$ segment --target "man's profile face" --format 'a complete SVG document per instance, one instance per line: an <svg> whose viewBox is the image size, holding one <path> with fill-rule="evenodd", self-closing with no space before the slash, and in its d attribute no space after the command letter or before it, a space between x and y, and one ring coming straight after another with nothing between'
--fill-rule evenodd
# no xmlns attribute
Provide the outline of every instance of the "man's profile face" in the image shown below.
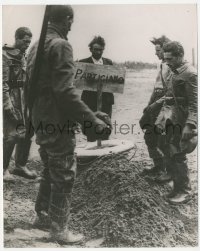
<svg viewBox="0 0 200 251"><path fill-rule="evenodd" d="M174 70L180 67L183 61L183 56L175 56L170 52L164 52L164 58L167 65L173 70Z"/></svg>
<svg viewBox="0 0 200 251"><path fill-rule="evenodd" d="M163 58L163 51L161 46L159 45L155 45L155 54L159 59L160 60L164 59Z"/></svg>
<svg viewBox="0 0 200 251"><path fill-rule="evenodd" d="M92 54L92 57L97 60L99 60L102 56L104 49L104 47L96 43L94 44L93 44L91 49L90 50Z"/></svg>
<svg viewBox="0 0 200 251"><path fill-rule="evenodd" d="M70 30L71 32L71 28L73 21L73 15L69 15L71 16L67 16L65 20L65 24L66 32L67 34Z"/></svg>
<svg viewBox="0 0 200 251"><path fill-rule="evenodd" d="M21 51L22 53L26 53L25 52L28 48L31 42L31 37L27 35L25 35L22 39L16 38L15 45L15 47Z"/></svg>

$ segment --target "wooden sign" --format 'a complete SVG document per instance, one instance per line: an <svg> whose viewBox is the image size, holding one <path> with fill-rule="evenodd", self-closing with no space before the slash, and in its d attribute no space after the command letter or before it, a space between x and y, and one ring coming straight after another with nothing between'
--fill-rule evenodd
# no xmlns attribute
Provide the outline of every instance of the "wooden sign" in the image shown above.
<svg viewBox="0 0 200 251"><path fill-rule="evenodd" d="M121 93L123 93L125 80L125 69L117 66L109 65L101 65L85 63L77 62L74 64L76 65L76 69L74 77L74 85L79 89L84 90L97 91L97 87L101 82L102 88L102 92Z"/></svg>

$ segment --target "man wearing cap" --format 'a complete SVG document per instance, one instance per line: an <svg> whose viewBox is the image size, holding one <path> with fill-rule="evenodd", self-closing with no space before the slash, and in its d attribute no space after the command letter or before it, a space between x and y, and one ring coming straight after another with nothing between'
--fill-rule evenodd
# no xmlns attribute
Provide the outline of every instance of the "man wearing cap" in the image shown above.
<svg viewBox="0 0 200 251"><path fill-rule="evenodd" d="M3 159L4 177L4 181L12 180L15 178L9 173L11 172L16 175L31 179L36 178L36 174L34 171L30 171L26 166L28 158L31 142L29 135L27 135L25 126L26 122L25 113L24 92L25 84L25 68L26 64L25 59L25 53L29 46L32 38L32 34L29 28L25 27L21 27L16 30L15 35L15 44L12 46L5 45L3 48L3 131L4 135L3 140ZM9 171L8 169L10 160L14 149L16 146L15 153L15 167ZM19 128L18 125L23 125Z"/></svg>
<svg viewBox="0 0 200 251"><path fill-rule="evenodd" d="M32 121L36 134L36 143L40 145L39 153L44 164L44 168L35 207L37 218L35 222L35 227L50 228L50 234L51 238L58 242L65 243L72 243L81 241L84 237L79 234L75 235L69 229L69 224L70 208L72 196L72 190L76 174L76 170L75 139L75 134L73 130L76 122L80 123L84 130L84 122L88 121L92 123L92 130L96 130L99 136L107 126L102 120L97 118L93 112L82 102L76 93L73 84L74 68L72 48L67 39L68 32L70 32L74 14L72 7L67 5L51 5L49 13L49 23L46 36L43 55L40 64L40 70L37 82L37 92L35 96L32 111ZM32 74L35 60L38 43L35 43L29 52L27 63L27 69L28 79L30 79Z"/></svg>
<svg viewBox="0 0 200 251"><path fill-rule="evenodd" d="M102 57L104 49L105 49L105 39L100 36L95 36L91 42L89 43L89 47L90 51L92 54L90 57L80 60L80 62L87 63L102 65L111 65L113 64L111 60L107 58ZM93 112L97 112L97 92L93 91L84 90L82 93L81 98L89 107ZM111 118L112 114L112 106L114 103L114 97L113 93L103 92L102 95L102 112L106 113L109 117L108 116L108 120ZM91 142L95 141L95 137L92 133L88 132L87 137L87 141ZM101 139L106 140L109 138L110 133L108 133Z"/></svg>
<svg viewBox="0 0 200 251"><path fill-rule="evenodd" d="M172 99L166 99L155 123L157 127L158 131L164 132L166 135L165 155L166 153L168 163L172 168L172 178L174 185L172 192L167 195L168 201L175 204L186 202L191 198L191 191L186 154L195 149L195 145L191 146L195 141L197 125L197 74L195 69L184 60L184 51L183 46L178 42L175 41L166 43L163 47L165 61L170 68L171 72L167 79L167 88L165 96Z"/></svg>
<svg viewBox="0 0 200 251"><path fill-rule="evenodd" d="M152 175L152 174L156 176L155 180L159 182L166 182L171 180L171 173L170 168L172 167L166 165L165 157L163 148L164 142L164 137L161 136L159 132L158 134L155 129L155 122L163 103L164 102L167 82L166 80L170 72L170 68L166 64L164 58L163 49L164 43L171 41L164 35L158 38L154 38L150 41L155 45L155 53L158 58L161 62L156 80L153 91L147 106L144 110L143 116L140 120L140 124L141 128L145 131L144 139L148 149L149 155L153 160L154 165L153 168L144 170L144 173L148 175Z"/></svg>

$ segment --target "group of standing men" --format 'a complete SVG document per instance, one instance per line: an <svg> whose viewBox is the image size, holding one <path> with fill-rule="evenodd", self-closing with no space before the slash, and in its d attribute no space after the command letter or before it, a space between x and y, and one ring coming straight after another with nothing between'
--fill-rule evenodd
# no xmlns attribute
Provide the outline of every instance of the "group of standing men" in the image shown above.
<svg viewBox="0 0 200 251"><path fill-rule="evenodd" d="M147 175L154 175L156 181L160 183L173 181L173 190L166 196L168 201L174 204L186 202L191 199L191 189L189 177L189 173L186 154L193 151L197 144L197 74L195 68L188 64L184 59L184 51L183 47L179 42L170 41L167 37L163 36L159 38L155 38L151 41L155 46L156 54L161 61L159 72L156 81L154 89L149 102L140 121L140 126L145 132L144 138L149 152L149 156L153 159L154 167L149 170L144 170Z"/></svg>
<svg viewBox="0 0 200 251"><path fill-rule="evenodd" d="M31 82L38 46L38 41L31 47L26 60L26 72L23 63L24 54L29 45L32 35L29 29L25 28L21 28L23 35L18 37L18 30L16 33L16 41L20 40L21 47L16 43L12 48L4 47L3 68L4 124L4 180L11 179L8 169L9 162L15 145L21 139L31 138L33 135L29 127L31 121L31 127L35 128L36 139L36 143L40 146L39 151L44 167L41 176L39 191L37 196L35 208L37 215L34 225L40 228L50 229L50 236L55 240L62 243L77 242L83 239L82 235L72 233L68 228L72 190L76 174L76 155L74 151L76 143L73 128L75 122L81 124L84 132L90 141L108 138L107 129L110 128L110 120L103 111L107 111L111 116L111 110L114 99L112 95L111 103L108 95L103 94L103 107L102 112L96 112L95 99L90 92L84 92L82 98L88 104L88 106L83 102L77 94L73 85L74 67L72 48L68 41L67 36L72 24L74 15L73 9L69 6L61 5L50 6L48 16L49 20L40 63L40 69L37 81L33 84L37 86L37 93L30 93L31 87ZM110 60L102 58L102 54L106 43L102 37L95 37L89 46L92 54L91 63L98 64L113 64ZM56 125L57 130L53 133L49 133L45 129L50 124ZM91 128L84 130L85 121L90 122ZM30 110L29 97L35 101ZM12 150L7 145L11 139L13 140ZM25 177L24 172L14 173ZM57 125L61 128L66 128L62 132L58 129ZM18 127L17 124L24 124L26 127ZM86 95L92 97L90 98L85 100ZM26 84L21 80L26 78ZM28 154L30 148L26 148Z"/></svg>
<svg viewBox="0 0 200 251"><path fill-rule="evenodd" d="M27 97L30 97L30 86L38 45L37 41L31 48L27 60L26 73L24 69L24 54L30 43L32 35L29 29L21 28L16 31L16 44L11 48L6 46L3 50L3 92L4 114L4 174L8 176L8 165L15 145L22 141L26 149L23 153L28 153L19 166L17 156L21 156L16 146L16 167L14 173L22 176L32 178L36 176L25 167L28 156L32 134L27 134L26 130L16 131L16 123L26 123L31 119L32 126L37 129L36 134L36 142L40 147L39 152L44 165L38 194L35 207L37 215L35 226L42 228L50 229L50 237L61 243L77 242L82 240L84 236L73 234L68 227L72 190L76 174L75 137L72 126L76 122L82 125L83 129L85 120L91 122L91 127L87 134L88 141L93 141L99 139L109 139L105 132L109 125L102 116L96 113L96 92L82 91L82 101L76 93L73 85L74 67L72 48L67 39L73 21L74 13L71 6L61 5L55 5L50 7L49 16L49 22L40 64L40 70L36 85L37 91L31 111L27 111L29 107ZM193 136L193 131L196 127L196 112L197 86L196 74L183 60L184 49L178 42L169 42L163 45L155 39L154 42L157 53L162 61L160 73L157 79L154 91L140 124L145 131L145 139L150 155L153 159L155 166L150 172L163 172L160 180L174 179L174 192L169 196L171 200L180 201L190 189L185 153L180 146L180 140L187 142ZM89 45L92 56L80 62L112 65L111 60L102 57L105 44L104 38L95 37ZM167 125L175 122L185 127L182 132L166 134L164 148L162 148L162 134L156 135L152 129L144 128L146 124L157 125L160 131L165 131ZM114 100L113 94L104 93L102 111L106 113L111 117ZM52 135L43 129L49 124L60 125L61 128L68 128L61 133L58 129ZM24 90L27 102L25 108L23 104ZM23 87L26 74L26 88ZM26 114L32 114L30 118Z"/></svg>

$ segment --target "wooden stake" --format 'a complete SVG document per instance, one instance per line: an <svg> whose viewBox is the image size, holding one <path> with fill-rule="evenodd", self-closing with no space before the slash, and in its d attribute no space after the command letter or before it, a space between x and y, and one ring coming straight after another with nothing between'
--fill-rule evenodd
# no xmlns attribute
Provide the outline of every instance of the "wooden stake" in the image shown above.
<svg viewBox="0 0 200 251"><path fill-rule="evenodd" d="M98 82L97 87L97 111L101 111L102 109L102 94L103 84L102 82ZM97 147L99 147L99 149L102 145L100 138L98 141L97 139Z"/></svg>
<svg viewBox="0 0 200 251"><path fill-rule="evenodd" d="M192 48L192 64L195 68L195 55L194 48Z"/></svg>

